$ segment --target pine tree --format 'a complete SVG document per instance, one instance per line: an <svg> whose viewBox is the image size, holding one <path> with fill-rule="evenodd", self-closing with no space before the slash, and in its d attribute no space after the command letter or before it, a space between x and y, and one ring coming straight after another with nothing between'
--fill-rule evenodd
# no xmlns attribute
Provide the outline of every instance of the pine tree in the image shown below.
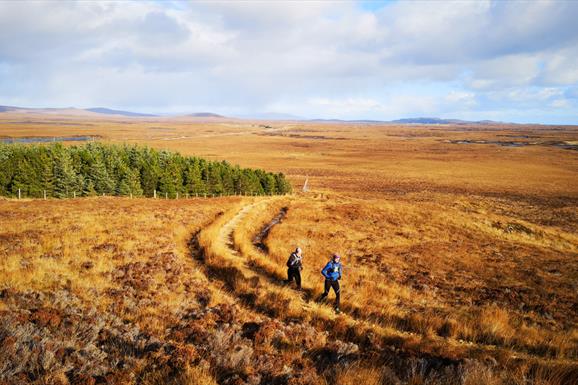
<svg viewBox="0 0 578 385"><path fill-rule="evenodd" d="M52 196L54 188L54 162L51 154L49 149L42 147L42 150L39 155L40 171L40 184L43 191L42 193L44 196L44 190L47 196Z"/></svg>
<svg viewBox="0 0 578 385"><path fill-rule="evenodd" d="M119 195L127 196L132 194L133 196L138 197L143 195L143 191L141 187L139 175L137 171L133 170L127 169L119 184Z"/></svg>
<svg viewBox="0 0 578 385"><path fill-rule="evenodd" d="M95 190L99 195L104 193L109 195L114 193L115 187L115 181L110 177L104 162L102 159L100 154L97 154L90 165L88 179L90 179L94 186Z"/></svg>
<svg viewBox="0 0 578 385"><path fill-rule="evenodd" d="M223 188L223 192L226 194L232 194L235 190L235 186L233 174L233 169L229 163L224 161L219 164L220 168L221 177Z"/></svg>
<svg viewBox="0 0 578 385"><path fill-rule="evenodd" d="M159 156L157 151L145 147L139 154L137 162L140 175L141 185L145 196L153 196L155 190L159 190L159 183L161 172Z"/></svg>
<svg viewBox="0 0 578 385"><path fill-rule="evenodd" d="M290 184L282 172L274 175L275 177L277 189L277 194L282 194L291 193L292 189Z"/></svg>
<svg viewBox="0 0 578 385"><path fill-rule="evenodd" d="M221 174L219 169L219 165L215 163L210 163L208 168L209 190L210 194L223 194L224 190Z"/></svg>
<svg viewBox="0 0 578 385"><path fill-rule="evenodd" d="M84 187L82 192L84 196L96 196L97 194L94 184L92 180L87 178L85 181Z"/></svg>
<svg viewBox="0 0 578 385"><path fill-rule="evenodd" d="M54 195L59 198L71 197L76 186L77 179L72 164L72 159L69 152L60 145L56 145L54 148L54 167L53 172L55 180L54 187Z"/></svg>
<svg viewBox="0 0 578 385"><path fill-rule="evenodd" d="M176 197L176 193L182 193L183 187L183 174L182 169L180 166L179 158L164 151L160 153L162 170L159 182L159 189L162 194L166 194L170 197Z"/></svg>
<svg viewBox="0 0 578 385"><path fill-rule="evenodd" d="M14 173L15 167L15 159L14 152L17 147L18 146L5 144L0 143L0 194L5 195L10 195L10 184Z"/></svg>
<svg viewBox="0 0 578 385"><path fill-rule="evenodd" d="M265 193L271 195L275 194L277 192L276 185L276 181L274 175L267 173L263 172L260 176L260 179L262 187Z"/></svg>
<svg viewBox="0 0 578 385"><path fill-rule="evenodd" d="M193 159L189 161L186 167L184 174L184 179L185 191L191 194L206 193L206 186L203 181L201 169L198 160L193 158Z"/></svg>
<svg viewBox="0 0 578 385"><path fill-rule="evenodd" d="M34 196L35 191L34 187L35 181L35 173L33 168L30 162L23 156L19 161L12 180L11 185L11 190L12 194L17 195L19 190L20 190L22 196L27 197Z"/></svg>

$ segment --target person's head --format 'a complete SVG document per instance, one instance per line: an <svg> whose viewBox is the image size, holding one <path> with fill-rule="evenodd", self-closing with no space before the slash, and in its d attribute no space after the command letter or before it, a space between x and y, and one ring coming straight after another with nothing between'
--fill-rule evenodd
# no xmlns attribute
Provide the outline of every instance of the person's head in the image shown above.
<svg viewBox="0 0 578 385"><path fill-rule="evenodd" d="M340 256L339 254L335 253L334 255L333 253L332 260L335 262L340 262L341 257Z"/></svg>
<svg viewBox="0 0 578 385"><path fill-rule="evenodd" d="M298 247L295 249L295 253L298 255L301 255L302 251L300 247Z"/></svg>

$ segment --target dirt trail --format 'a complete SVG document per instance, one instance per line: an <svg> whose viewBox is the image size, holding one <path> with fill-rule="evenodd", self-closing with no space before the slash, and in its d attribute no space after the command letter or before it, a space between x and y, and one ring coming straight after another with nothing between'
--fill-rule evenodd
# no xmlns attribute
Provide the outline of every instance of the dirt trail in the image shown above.
<svg viewBox="0 0 578 385"><path fill-rule="evenodd" d="M242 254L235 243L234 235L237 228L243 221L248 214L254 210L267 206L270 202L277 198L269 198L269 199L257 201L246 205L239 211L219 229L217 240L213 245L217 247L226 246L227 252L233 256L239 264L242 274L249 278L256 279L261 283L266 282L269 289L280 290L291 290L285 285L283 281L269 275L265 272L249 262L250 260L247 256ZM296 292L293 300L299 301L299 306L304 310L310 310L311 306L311 295L308 295L306 300L302 300L299 294ZM268 257L268 250L256 249L260 251L264 257ZM267 232L279 221L273 220L269 225Z"/></svg>
<svg viewBox="0 0 578 385"><path fill-rule="evenodd" d="M258 292L286 292L290 290L282 281L263 270L253 259L253 263L249 263L250 258L239 251L234 239L235 231L249 213L261 207L268 205L274 198L254 201L244 206L230 219L219 228L217 238L213 245L227 251L230 256L222 256L224 260L235 261L239 273L247 280L252 280ZM302 296L295 292L290 301L299 308L303 319L318 320L312 325L322 333L331 328L331 324L341 319L352 325L356 325L353 330L372 330L384 332L389 335L389 339L394 338L419 338L418 334L411 332L391 329L374 323L370 320L350 314L335 315L324 312L325 325L320 320L318 312L324 307L316 303L311 295ZM468 350L472 349L492 355L497 353L495 346L484 345L470 342L431 337L433 339L437 339L440 344L459 346ZM532 358L541 361L542 357L531 355L506 348L512 355L524 360ZM263 258L269 258L268 250L262 248L252 240L255 252ZM355 342L359 342L357 336L351 334L338 337ZM275 217L268 226L267 231L280 222ZM247 306L253 311L263 312L262 304L258 311L256 307ZM367 347L371 350L380 350L379 346ZM239 296L233 289L232 296ZM396 354L403 353L396 349ZM287 209L283 207L284 215ZM272 316L265 311L265 315ZM418 353L414 351L411 355ZM259 234L255 234L257 239Z"/></svg>
<svg viewBox="0 0 578 385"><path fill-rule="evenodd" d="M248 256L242 254L238 249L234 239L234 235L238 226L251 211L268 204L273 198L251 203L244 206L230 219L219 228L217 240L212 245L214 248L223 250L221 246L226 246L227 253L236 260L240 264L237 265L243 275L250 279L258 278L259 286L263 284L267 286L266 290L283 291L288 291L291 293L292 301L296 301L298 306L303 313L304 317L316 318L314 313L321 307L326 307L326 321L333 322L339 318L343 318L349 321L380 328L382 327L367 320L343 313L339 315L333 313L331 305L324 306L317 304L313 298L313 293L304 293L307 295L302 295L288 287L279 279L270 275L257 265L253 264L248 264L249 260ZM263 258L269 258L268 251L264 250L255 245L254 238L251 243L255 246L255 251ZM416 336L415 333L404 331L396 331L397 336ZM274 219L269 225L268 231L279 222ZM282 209L286 212L286 208Z"/></svg>
<svg viewBox="0 0 578 385"><path fill-rule="evenodd" d="M238 251L236 249L233 236L236 228L238 224L253 208L259 204L263 204L263 202L255 202L245 206L230 220L223 226L221 228L219 232L218 240L221 244L225 244L233 255L240 256Z"/></svg>
<svg viewBox="0 0 578 385"><path fill-rule="evenodd" d="M194 236L191 242L191 251L197 254L196 260L203 262L203 269L211 287L216 290L228 289L223 294L241 307L242 311L251 316L249 324L253 324L258 328L265 324L271 325L272 321L284 330L295 330L294 341L302 341L302 359L312 360L317 372L321 375L339 363L346 365L359 360L371 360L379 365L387 363L394 365L400 376L408 376L411 368L419 366L428 371L443 368L458 375L461 361L430 354L403 351L392 346L385 350L381 344L365 343L367 339L363 334L365 329L361 328L355 333L348 329L341 332L330 332L338 321L344 319L353 320L350 316L330 314L319 315L319 305L301 297L297 292L284 285L279 279L273 279L250 263L248 256L239 251L234 236L236 230L249 213L268 204L276 198L250 201L232 216L230 211ZM300 310L297 318L287 315L291 306ZM254 245L256 251L266 258L268 253L262 251ZM326 341L321 349L317 344L319 340ZM272 356L282 355L287 353L279 352ZM283 295L290 295L290 302Z"/></svg>

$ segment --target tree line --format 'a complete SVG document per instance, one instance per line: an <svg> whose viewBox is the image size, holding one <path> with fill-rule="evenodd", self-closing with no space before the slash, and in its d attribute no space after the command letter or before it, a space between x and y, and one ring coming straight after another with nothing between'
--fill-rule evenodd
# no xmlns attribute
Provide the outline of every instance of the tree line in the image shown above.
<svg viewBox="0 0 578 385"><path fill-rule="evenodd" d="M49 145L0 144L0 195L15 197L20 189L22 197L43 197L46 192L47 197L65 198L75 196L115 195L122 196L141 196L152 197L155 193L172 198L188 195L269 195L290 193L291 186L283 174L234 166L225 161L209 161L197 157L183 156L178 153L146 147L109 145L95 142L78 146L64 146L58 143Z"/></svg>

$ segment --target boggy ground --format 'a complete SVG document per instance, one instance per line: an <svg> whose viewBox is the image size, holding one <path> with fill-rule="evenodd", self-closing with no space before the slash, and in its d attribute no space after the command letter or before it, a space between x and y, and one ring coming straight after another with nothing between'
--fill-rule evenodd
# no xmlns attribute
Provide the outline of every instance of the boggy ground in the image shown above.
<svg viewBox="0 0 578 385"><path fill-rule="evenodd" d="M140 143L287 173L298 190L307 176L312 192L284 197L171 200L96 198L59 201L0 201L0 384L99 384L276 384L573 384L578 376L577 293L578 271L578 152L554 144L576 142L577 130L571 127L511 126L472 127L464 126L407 127L245 122L204 122L140 120L81 121L76 118L2 118L3 136L94 135L105 141ZM335 316L329 303L316 302L323 286L319 271L333 251L343 255L343 314ZM304 292L283 285L286 257L297 244L305 250ZM533 143L516 148L492 142L524 141Z"/></svg>

